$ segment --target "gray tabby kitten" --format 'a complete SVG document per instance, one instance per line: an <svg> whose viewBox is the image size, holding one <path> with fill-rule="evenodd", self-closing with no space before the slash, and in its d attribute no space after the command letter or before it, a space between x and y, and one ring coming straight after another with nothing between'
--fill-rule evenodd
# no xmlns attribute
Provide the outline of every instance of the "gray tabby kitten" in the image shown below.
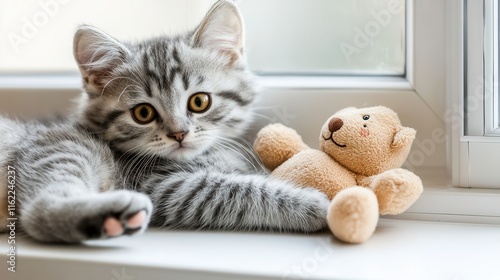
<svg viewBox="0 0 500 280"><path fill-rule="evenodd" d="M217 2L194 32L174 37L161 37L134 44L122 43L92 26L81 26L75 35L74 54L81 71L86 93L82 96L78 121L61 124L22 123L0 118L0 164L2 172L7 172L7 164L16 168L17 197L21 223L25 231L35 239L50 242L77 242L92 238L106 238L143 231L150 219L153 225L177 229L264 230L306 232L318 231L326 226L326 211L330 200L318 191L271 179L257 172L248 151L236 144L252 119L252 108L256 95L254 78L248 69L244 58L243 23L239 12L233 2L222 0ZM5 194L6 180L2 180L0 187Z"/></svg>

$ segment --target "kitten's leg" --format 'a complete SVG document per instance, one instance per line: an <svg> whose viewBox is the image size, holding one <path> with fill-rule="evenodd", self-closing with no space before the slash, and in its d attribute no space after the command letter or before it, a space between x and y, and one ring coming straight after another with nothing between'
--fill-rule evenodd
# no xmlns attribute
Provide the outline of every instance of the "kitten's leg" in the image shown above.
<svg viewBox="0 0 500 280"><path fill-rule="evenodd" d="M258 175L246 175L200 172L192 173L177 173L172 175L166 180L159 177L150 179L144 186L146 191L151 195L155 208L151 224L173 228L208 228L228 230L241 230L258 229L282 231L307 232L312 232L326 228L326 221L327 209L330 203L326 195L314 189L297 187L287 183Z"/></svg>
<svg viewBox="0 0 500 280"><path fill-rule="evenodd" d="M33 238L44 242L78 242L90 239L100 239L119 236L124 234L129 235L142 232L146 229L152 209L152 205L148 197L136 192L123 190L98 193L90 193L80 190L74 185L61 185L57 187L52 186L49 193L42 193L23 207L20 218L23 229Z"/></svg>
<svg viewBox="0 0 500 280"><path fill-rule="evenodd" d="M32 142L24 141L26 147L21 146L17 155L12 157L10 165L16 167L17 185L21 227L32 237L43 242L78 242L89 239L104 238L144 231L152 211L152 205L148 196L132 191L115 191L113 186L118 186L121 180L110 149L106 145L87 135L85 132L74 130L70 127L63 127L59 129L54 129L49 133L38 133Z"/></svg>

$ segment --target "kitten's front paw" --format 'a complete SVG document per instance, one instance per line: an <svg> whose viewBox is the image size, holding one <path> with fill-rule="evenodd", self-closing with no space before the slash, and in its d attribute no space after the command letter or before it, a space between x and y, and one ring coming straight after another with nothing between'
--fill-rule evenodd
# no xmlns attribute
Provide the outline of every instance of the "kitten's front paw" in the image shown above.
<svg viewBox="0 0 500 280"><path fill-rule="evenodd" d="M104 210L100 215L102 217L97 217L93 219L86 219L80 223L79 227L88 239L105 238L117 237L123 235L131 235L144 232L149 222L152 211L152 204L149 198L143 194L130 191L116 191L103 194L107 196L107 203L110 208Z"/></svg>
<svg viewBox="0 0 500 280"><path fill-rule="evenodd" d="M119 236L125 233L133 234L141 230L147 223L147 214L146 210L141 210L134 214L129 218L125 221L121 221L114 217L109 217L105 220L103 225L104 231L108 236L113 237Z"/></svg>

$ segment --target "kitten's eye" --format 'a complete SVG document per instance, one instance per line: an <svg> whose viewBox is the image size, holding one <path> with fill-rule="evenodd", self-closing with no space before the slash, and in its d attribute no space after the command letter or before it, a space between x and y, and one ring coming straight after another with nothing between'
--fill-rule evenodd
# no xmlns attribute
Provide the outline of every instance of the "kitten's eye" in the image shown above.
<svg viewBox="0 0 500 280"><path fill-rule="evenodd" d="M189 111L196 113L201 113L205 112L210 108L211 104L211 99L209 94L205 93L196 93L190 97L188 103L188 107Z"/></svg>
<svg viewBox="0 0 500 280"><path fill-rule="evenodd" d="M368 115L364 115L363 118L363 120L369 120L370 118L370 116Z"/></svg>
<svg viewBox="0 0 500 280"><path fill-rule="evenodd" d="M157 117L156 111L152 105L147 103L143 103L137 105L133 108L131 110L134 121L142 125L150 123Z"/></svg>

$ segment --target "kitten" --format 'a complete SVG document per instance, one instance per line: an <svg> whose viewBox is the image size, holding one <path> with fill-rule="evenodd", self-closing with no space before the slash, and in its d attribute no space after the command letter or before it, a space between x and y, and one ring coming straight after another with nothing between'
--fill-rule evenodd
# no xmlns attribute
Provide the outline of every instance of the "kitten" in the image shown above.
<svg viewBox="0 0 500 280"><path fill-rule="evenodd" d="M150 219L153 225L169 228L237 230L266 230L308 232L320 230L326 226L326 212L329 202L325 195L314 189L298 187L257 173L250 151L237 143L252 120L252 110L256 96L255 79L248 69L244 57L244 28L240 14L233 2L222 0L216 3L194 32L172 37L161 37L134 44L120 42L92 26L81 26L75 34L74 53L81 72L86 93L81 97L78 121L59 124L20 123L0 118L0 166L4 172L9 164L17 170L17 196L21 223L26 232L35 239L50 242L77 242L92 238L103 238L142 232Z"/></svg>

